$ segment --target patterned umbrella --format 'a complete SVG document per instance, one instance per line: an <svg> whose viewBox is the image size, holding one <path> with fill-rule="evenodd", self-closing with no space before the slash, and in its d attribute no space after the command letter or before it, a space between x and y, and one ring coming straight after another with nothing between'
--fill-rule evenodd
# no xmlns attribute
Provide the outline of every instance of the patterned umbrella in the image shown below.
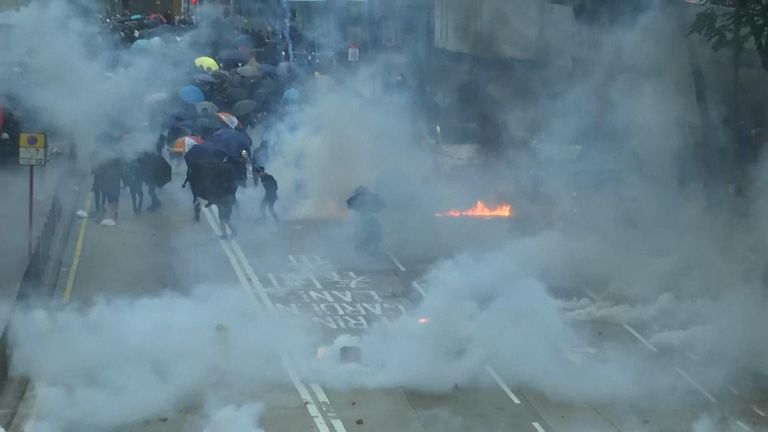
<svg viewBox="0 0 768 432"><path fill-rule="evenodd" d="M179 156L183 155L189 151L192 146L205 143L202 138L195 136L185 136L177 139L174 143L171 149L171 154Z"/></svg>

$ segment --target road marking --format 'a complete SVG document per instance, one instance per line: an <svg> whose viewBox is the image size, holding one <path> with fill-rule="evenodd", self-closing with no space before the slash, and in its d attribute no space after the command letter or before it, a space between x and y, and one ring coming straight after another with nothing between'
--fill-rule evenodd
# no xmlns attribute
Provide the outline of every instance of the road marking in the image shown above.
<svg viewBox="0 0 768 432"><path fill-rule="evenodd" d="M85 234L87 226L88 218L83 218L80 227L76 244L72 263L70 267L63 296L63 300L65 303L69 301L72 292L77 271L79 264L84 242ZM91 196L89 192L85 205L84 211L88 214L91 204Z"/></svg>
<svg viewBox="0 0 768 432"><path fill-rule="evenodd" d="M301 381L297 373L293 368L287 368L289 376L294 386L297 390L306 408L316 425L319 432L330 432L330 430L322 415L318 409L305 385ZM287 362L287 358L283 357L283 362Z"/></svg>
<svg viewBox="0 0 768 432"><path fill-rule="evenodd" d="M691 359L695 361L699 361L700 359L700 357L693 353L689 351L686 351L686 355Z"/></svg>
<svg viewBox="0 0 768 432"><path fill-rule="evenodd" d="M67 276L67 280L62 298L64 303L68 303L71 297L83 247L88 218L82 218L80 226L72 262ZM22 430L26 430L28 425L34 424L36 420L38 408L38 400L34 391L26 389L21 399L32 398L32 406L30 410L29 418ZM88 213L91 206L92 198L89 192L84 207L84 211ZM29 387L33 385L30 381Z"/></svg>
<svg viewBox="0 0 768 432"><path fill-rule="evenodd" d="M751 405L752 410L762 417L766 417L766 415L764 412L754 405Z"/></svg>
<svg viewBox="0 0 768 432"><path fill-rule="evenodd" d="M750 432L752 432L752 429L744 423L740 421L736 421L736 424L740 426L743 430Z"/></svg>
<svg viewBox="0 0 768 432"><path fill-rule="evenodd" d="M520 400L517 397L509 388L506 384L496 372L487 364L484 369L493 377L496 382L501 388L510 398L515 404L521 404Z"/></svg>
<svg viewBox="0 0 768 432"><path fill-rule="evenodd" d="M414 281L413 283L412 281L412 285L421 295L421 296L425 298L426 296L426 292L423 288L418 282Z"/></svg>
<svg viewBox="0 0 768 432"><path fill-rule="evenodd" d="M392 254L388 252L387 253L387 254L392 261L401 272L405 272L407 270L406 269L396 257Z"/></svg>
<svg viewBox="0 0 768 432"><path fill-rule="evenodd" d="M532 422L533 427L535 428L537 432L545 432L545 429L537 422Z"/></svg>
<svg viewBox="0 0 768 432"><path fill-rule="evenodd" d="M674 369L677 373L692 385L698 390L711 402L715 404L719 402L697 382L691 377L681 369L675 365Z"/></svg>
<svg viewBox="0 0 768 432"><path fill-rule="evenodd" d="M737 396L740 396L739 390L738 392L733 386L728 386L729 391L733 394Z"/></svg>
<svg viewBox="0 0 768 432"><path fill-rule="evenodd" d="M244 289L253 296L254 301L259 309L265 308L269 314L277 314L276 308L271 300L252 267L245 256L238 242L233 239L228 241L219 238L220 244L227 255ZM285 354L281 353L282 363L313 421L317 427L319 432L330 432L328 425L313 400L308 390L299 377L298 373L290 360ZM327 411L332 425L337 432L346 432L342 424L329 401ZM207 220L217 236L221 236L221 231L216 223L213 212L208 209L203 209ZM310 384L319 388L319 384Z"/></svg>
<svg viewBox="0 0 768 432"><path fill-rule="evenodd" d="M325 393L321 387L317 384L314 383L309 385L316 395L318 400L325 410L326 407L331 407L330 401ZM346 432L346 429L340 419L336 417L332 417L328 415L332 425L337 432Z"/></svg>
<svg viewBox="0 0 768 432"><path fill-rule="evenodd" d="M648 341L639 334L636 330L626 323L622 322L621 325L629 332L634 336L645 346L650 350L656 354L659 350Z"/></svg>
<svg viewBox="0 0 768 432"><path fill-rule="evenodd" d="M314 275L310 275L310 278L313 283L318 290L322 290L323 288L319 281L317 279Z"/></svg>

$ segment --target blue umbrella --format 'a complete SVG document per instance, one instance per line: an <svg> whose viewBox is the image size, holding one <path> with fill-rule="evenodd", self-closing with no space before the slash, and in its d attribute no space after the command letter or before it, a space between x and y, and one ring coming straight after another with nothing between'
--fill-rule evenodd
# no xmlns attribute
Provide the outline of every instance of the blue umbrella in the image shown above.
<svg viewBox="0 0 768 432"><path fill-rule="evenodd" d="M224 151L230 158L238 158L243 150L249 155L250 155L252 144L251 138L244 132L227 128L222 128L213 134L206 142L206 144Z"/></svg>
<svg viewBox="0 0 768 432"><path fill-rule="evenodd" d="M295 103L299 101L300 97L299 91L294 88L289 88L283 93L282 97L282 101L285 103Z"/></svg>
<svg viewBox="0 0 768 432"><path fill-rule="evenodd" d="M141 20L145 17L143 15L137 14L130 17L130 19L136 21Z"/></svg>
<svg viewBox="0 0 768 432"><path fill-rule="evenodd" d="M180 89L179 95L183 101L192 104L194 104L205 101L205 97L202 91L198 87L189 85Z"/></svg>

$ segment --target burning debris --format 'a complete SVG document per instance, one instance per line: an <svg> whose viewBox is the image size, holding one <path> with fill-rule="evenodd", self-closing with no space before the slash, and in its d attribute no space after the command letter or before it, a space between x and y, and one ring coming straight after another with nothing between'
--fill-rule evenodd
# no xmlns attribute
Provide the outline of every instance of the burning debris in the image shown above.
<svg viewBox="0 0 768 432"><path fill-rule="evenodd" d="M445 212L441 212L435 213L435 217L441 218L446 217L450 217L454 218L465 217L489 219L492 218L510 218L514 216L513 210L511 204L500 204L495 207L491 208L482 200L478 200L473 208L461 211L463 210L452 209Z"/></svg>

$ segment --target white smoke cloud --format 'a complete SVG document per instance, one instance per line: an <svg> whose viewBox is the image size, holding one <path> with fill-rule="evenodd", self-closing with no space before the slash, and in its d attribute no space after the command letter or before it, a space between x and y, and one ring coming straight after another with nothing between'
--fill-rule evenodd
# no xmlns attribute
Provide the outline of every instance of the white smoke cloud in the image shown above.
<svg viewBox="0 0 768 432"><path fill-rule="evenodd" d="M180 411L200 409L209 403L229 400L238 401L241 396L282 376L279 352L291 352L299 346L312 346L307 342L303 342L305 331L286 322L257 316L251 298L241 291L215 286L198 287L188 296L166 293L151 298L99 299L89 308L69 307L56 310L37 308L17 310L14 315L10 338L13 349L12 373L30 377L35 384L39 421L65 429L74 425L80 430L101 430L123 424L176 414ZM255 407L227 408L212 417L213 422L239 421L257 411Z"/></svg>

